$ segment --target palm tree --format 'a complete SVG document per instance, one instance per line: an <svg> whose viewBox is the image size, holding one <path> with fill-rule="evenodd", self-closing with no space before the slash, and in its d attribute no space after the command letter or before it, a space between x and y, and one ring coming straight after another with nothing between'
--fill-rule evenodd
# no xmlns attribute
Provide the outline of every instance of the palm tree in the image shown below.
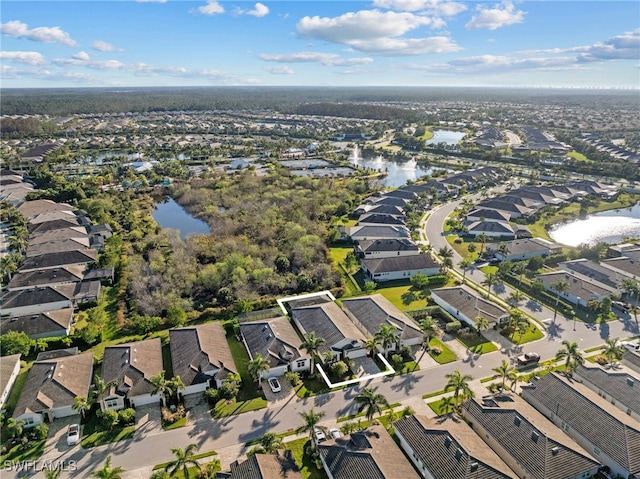
<svg viewBox="0 0 640 479"><path fill-rule="evenodd" d="M82 397L77 395L74 400L74 404L72 405L72 409L80 413L82 420L84 420L87 411L91 408L92 402L89 398Z"/></svg>
<svg viewBox="0 0 640 479"><path fill-rule="evenodd" d="M490 326L488 319L481 315L480 315L475 318L475 325L479 336L480 336L483 330L488 330Z"/></svg>
<svg viewBox="0 0 640 479"><path fill-rule="evenodd" d="M503 359L500 366L492 369L492 371L496 372L502 380L502 385L501 390L504 391L505 389L505 385L507 380L513 381L517 378L517 374L516 369L512 366L505 360Z"/></svg>
<svg viewBox="0 0 640 479"><path fill-rule="evenodd" d="M445 415L448 414L455 409L456 406L454 397L452 396L445 396L441 401L440 412Z"/></svg>
<svg viewBox="0 0 640 479"><path fill-rule="evenodd" d="M448 257L444 257L442 262L440 270L441 274L447 274L449 270L453 268L453 262L452 258Z"/></svg>
<svg viewBox="0 0 640 479"><path fill-rule="evenodd" d="M111 467L111 456L108 456L103 467L93 472L92 472L90 476L100 479L122 479L122 474L126 471L121 467Z"/></svg>
<svg viewBox="0 0 640 479"><path fill-rule="evenodd" d="M166 465L164 470L169 473L170 477L175 477L181 469L182 470L184 479L189 479L189 466L194 466L197 468L201 467L194 456L198 448L197 444L189 444L184 450L181 448L172 448L171 452L177 457Z"/></svg>
<svg viewBox="0 0 640 479"><path fill-rule="evenodd" d="M469 388L469 382L474 378L469 375L463 375L460 370L456 370L452 373L446 374L445 378L449 380L445 387L445 391L453 389L454 391L453 397L455 401L455 405L458 406L460 401L458 399L459 397L463 399L473 397L473 391Z"/></svg>
<svg viewBox="0 0 640 479"><path fill-rule="evenodd" d="M389 324L382 323L379 330L374 336L377 340L382 346L384 351L387 356L390 351L390 347L397 344L399 340L399 336L395 327Z"/></svg>
<svg viewBox="0 0 640 479"><path fill-rule="evenodd" d="M521 334L529 328L530 324L526 317L520 309L514 308L509 311L509 327L511 330L511 339L513 339L516 333Z"/></svg>
<svg viewBox="0 0 640 479"><path fill-rule="evenodd" d="M525 298L524 294L520 291L519 290L515 290L510 293L509 298L509 299L513 305L513 306L517 307L521 301L525 299Z"/></svg>
<svg viewBox="0 0 640 479"><path fill-rule="evenodd" d="M624 346L620 344L618 338L608 339L604 342L606 343L602 354L606 357L608 362L612 364L620 360L624 354L625 350Z"/></svg>
<svg viewBox="0 0 640 479"><path fill-rule="evenodd" d="M466 273L473 263L472 258L468 257L463 259L458 263L458 265L461 269L463 273L463 284L464 282L466 277Z"/></svg>
<svg viewBox="0 0 640 479"><path fill-rule="evenodd" d="M438 251L439 257L440 255L443 259L446 258L452 258L454 254L453 250L449 247L446 246L441 248Z"/></svg>
<svg viewBox="0 0 640 479"><path fill-rule="evenodd" d="M299 348L304 349L311 358L311 376L315 375L314 362L315 356L317 355L319 350L325 343L325 339L316 336L316 331L311 331L303 335L303 341Z"/></svg>
<svg viewBox="0 0 640 479"><path fill-rule="evenodd" d="M62 467L55 467L55 469L52 465L47 468L43 470L46 479L58 479L58 478L62 472Z"/></svg>
<svg viewBox="0 0 640 479"><path fill-rule="evenodd" d="M513 266L512 271L514 273L518 275L519 277L519 285L523 284L522 283L522 278L525 272L526 272L526 268L527 264L524 262L518 262Z"/></svg>
<svg viewBox="0 0 640 479"><path fill-rule="evenodd" d="M629 294L630 302L635 296L636 300L640 294L640 281L634 278L629 278L624 280L622 284L622 290ZM636 323L638 322L637 315L637 309L636 305L632 303L634 312L634 316Z"/></svg>
<svg viewBox="0 0 640 479"><path fill-rule="evenodd" d="M559 350L556 354L556 360L560 361L564 359L565 361L565 369L568 375L579 365L584 364L584 358L582 354L579 350L578 342L570 342L567 340L562 341L563 348Z"/></svg>
<svg viewBox="0 0 640 479"><path fill-rule="evenodd" d="M419 324L422 331L423 335L421 342L422 353L416 365L421 361L425 353L430 350L430 342L433 337L437 334L437 324L435 320L429 315L421 320Z"/></svg>
<svg viewBox="0 0 640 479"><path fill-rule="evenodd" d="M366 341L365 347L369 352L371 356L374 356L378 348L379 343L377 338L375 336L370 338ZM333 355L330 351L329 353L333 356Z"/></svg>
<svg viewBox="0 0 640 479"><path fill-rule="evenodd" d="M383 394L376 393L373 387L366 387L353 399L359 405L358 412L361 412L366 409L366 416L370 425L372 425L373 417L376 413L381 415L384 407L385 408L389 406L388 402Z"/></svg>
<svg viewBox="0 0 640 479"><path fill-rule="evenodd" d="M278 437L276 433L270 432L264 435L260 442L263 449L268 453L272 453L279 449L283 448L283 440L279 437Z"/></svg>
<svg viewBox="0 0 640 479"><path fill-rule="evenodd" d="M309 432L309 439L311 440L312 448L315 448L314 434L314 430L317 425L320 421L326 414L323 412L315 412L314 408L311 408L311 410L307 412L302 412L298 414L303 418L304 422L303 426L299 427L297 431L300 433L305 432Z"/></svg>
<svg viewBox="0 0 640 479"><path fill-rule="evenodd" d="M177 393L180 386L184 388L184 385L178 375L175 379L166 379L164 370L149 379L152 384L153 384L154 388L150 395L160 394L162 405L166 406L167 397L171 397Z"/></svg>
<svg viewBox="0 0 640 479"><path fill-rule="evenodd" d="M482 255L486 241L487 243L488 237L484 232L483 232L479 234L476 239L481 243L481 247L480 251L479 256L483 256Z"/></svg>
<svg viewBox="0 0 640 479"><path fill-rule="evenodd" d="M488 272L485 276L485 280L482 281L482 285L486 286L487 290L487 297L488 299L491 293L491 288L492 286L495 282L497 278L496 273L492 272Z"/></svg>
<svg viewBox="0 0 640 479"><path fill-rule="evenodd" d="M496 252L502 255L504 261L506 258L511 251L508 246L505 242L501 242L496 250Z"/></svg>
<svg viewBox="0 0 640 479"><path fill-rule="evenodd" d="M554 309L554 313L553 322L556 320L557 312L560 296L561 293L567 291L569 288L569 283L564 279L560 279L555 283L551 285L551 289L556 290L556 300Z"/></svg>
<svg viewBox="0 0 640 479"><path fill-rule="evenodd" d="M96 374L94 377L94 392L95 398L99 401L102 411L106 410L106 405L104 399L105 393L109 391L113 387L117 386L117 381L105 382L101 377Z"/></svg>
<svg viewBox="0 0 640 479"><path fill-rule="evenodd" d="M259 384L262 373L269 370L270 368L268 361L262 357L262 355L258 353L254 359L250 360L247 367L249 373L255 382Z"/></svg>
<svg viewBox="0 0 640 479"><path fill-rule="evenodd" d="M10 434L12 438L17 438L21 436L23 432L25 422L22 420L17 420L14 418L8 418L5 425L6 429Z"/></svg>

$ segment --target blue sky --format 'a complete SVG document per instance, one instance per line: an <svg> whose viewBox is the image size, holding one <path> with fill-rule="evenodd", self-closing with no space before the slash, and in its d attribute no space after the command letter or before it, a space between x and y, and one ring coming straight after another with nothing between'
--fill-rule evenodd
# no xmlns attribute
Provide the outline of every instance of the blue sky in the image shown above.
<svg viewBox="0 0 640 479"><path fill-rule="evenodd" d="M454 86L640 88L640 2L634 1L529 1L475 2L432 0L313 1L184 1L180 0L110 1L3 1L0 15L2 87L66 87L284 85L317 86Z"/></svg>

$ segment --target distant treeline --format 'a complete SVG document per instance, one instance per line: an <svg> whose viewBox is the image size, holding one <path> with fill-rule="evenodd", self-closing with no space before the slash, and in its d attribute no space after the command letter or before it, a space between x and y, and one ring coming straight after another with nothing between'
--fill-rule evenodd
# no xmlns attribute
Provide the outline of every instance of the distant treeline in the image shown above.
<svg viewBox="0 0 640 479"><path fill-rule="evenodd" d="M348 118L361 118L377 120L393 120L418 121L418 114L411 110L386 106L361 103L349 103L345 104L331 103L320 103L318 104L307 104L298 106L295 110L297 114L341 117Z"/></svg>
<svg viewBox="0 0 640 479"><path fill-rule="evenodd" d="M78 89L1 89L0 106L3 115L44 114L54 116L126 112L169 111L183 110L188 111L250 109L271 109L277 111L293 111L300 105L347 103L457 101L488 102L510 102L540 104L597 106L604 101L610 107L617 105L626 106L637 103L637 93L621 91L555 90L427 87L359 87L337 88L297 87L185 87L181 88L139 88L117 89L110 88Z"/></svg>

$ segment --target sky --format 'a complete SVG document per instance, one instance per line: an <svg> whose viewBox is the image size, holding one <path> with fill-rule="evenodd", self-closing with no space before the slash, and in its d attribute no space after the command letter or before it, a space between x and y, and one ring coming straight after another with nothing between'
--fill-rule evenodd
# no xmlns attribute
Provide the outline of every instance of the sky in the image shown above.
<svg viewBox="0 0 640 479"><path fill-rule="evenodd" d="M0 71L2 88L193 86L453 86L571 88L640 88L640 2L633 0L608 1L574 0L491 1L405 0L334 1L314 0L272 1L172 0L68 1L3 0L0 13Z"/></svg>

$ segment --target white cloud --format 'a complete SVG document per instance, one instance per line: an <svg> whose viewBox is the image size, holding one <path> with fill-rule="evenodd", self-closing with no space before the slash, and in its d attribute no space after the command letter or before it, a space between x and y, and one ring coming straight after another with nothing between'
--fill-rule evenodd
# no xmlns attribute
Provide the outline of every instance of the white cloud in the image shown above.
<svg viewBox="0 0 640 479"><path fill-rule="evenodd" d="M454 16L468 9L464 4L452 1L432 0L374 0L372 4L376 7L394 10L407 11L425 11L433 15Z"/></svg>
<svg viewBox="0 0 640 479"><path fill-rule="evenodd" d="M269 12L269 8L263 4L261 3L256 3L253 10L250 10L245 13L249 15L257 17L262 17L266 16Z"/></svg>
<svg viewBox="0 0 640 479"><path fill-rule="evenodd" d="M73 55L72 54L72 58L77 60L84 61L89 61L90 59L89 55L85 52L83 51L81 51L77 53Z"/></svg>
<svg viewBox="0 0 640 479"><path fill-rule="evenodd" d="M339 54L314 52L299 52L288 54L261 54L257 56L264 61L280 63L317 63L328 66L350 66L370 63L374 60L370 58L342 58Z"/></svg>
<svg viewBox="0 0 640 479"><path fill-rule="evenodd" d="M492 8L488 8L481 6L477 7L479 13L473 16L471 20L464 26L468 29L484 29L495 30L502 27L515 24L522 23L524 19L525 12L521 10L516 10L514 5L510 1L506 1L501 4L497 5Z"/></svg>
<svg viewBox="0 0 640 479"><path fill-rule="evenodd" d="M42 54L38 52L30 51L0 51L0 59L5 60L13 61L26 64L33 65L37 65L46 63L45 59Z"/></svg>
<svg viewBox="0 0 640 479"><path fill-rule="evenodd" d="M419 38L387 38L366 42L352 42L351 46L355 49L368 53L389 56L404 56L456 52L463 49L449 38L442 36L435 37Z"/></svg>
<svg viewBox="0 0 640 479"><path fill-rule="evenodd" d="M59 26L51 27L38 27L33 29L29 29L27 24L20 21L10 21L0 25L0 33L15 38L25 38L34 41L45 43L60 43L69 46L76 46L77 44L70 36L69 34L61 30Z"/></svg>
<svg viewBox="0 0 640 479"><path fill-rule="evenodd" d="M578 60L584 62L590 62L608 60L627 59L634 60L640 58L640 29L635 30L621 35L615 36L603 42L600 42L585 48L583 53L579 55Z"/></svg>
<svg viewBox="0 0 640 479"><path fill-rule="evenodd" d="M108 42L97 40L92 43L92 48L98 51L103 52L117 51L121 51L123 50L117 48L112 44Z"/></svg>
<svg viewBox="0 0 640 479"><path fill-rule="evenodd" d="M225 12L224 7L215 0L209 0L206 5L198 7L197 10L200 13L207 15L221 14Z"/></svg>
<svg viewBox="0 0 640 479"><path fill-rule="evenodd" d="M269 67L265 67L262 69L272 74L281 75L289 75L294 74L294 71L289 67L285 65L281 65L277 66Z"/></svg>

